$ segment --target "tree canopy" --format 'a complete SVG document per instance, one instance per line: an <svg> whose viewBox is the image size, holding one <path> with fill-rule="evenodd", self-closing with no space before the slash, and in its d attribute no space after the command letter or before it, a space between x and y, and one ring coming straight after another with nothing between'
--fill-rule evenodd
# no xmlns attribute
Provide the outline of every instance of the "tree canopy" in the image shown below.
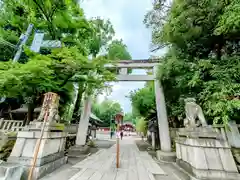
<svg viewBox="0 0 240 180"><path fill-rule="evenodd" d="M115 115L120 112L122 112L122 110L121 106L118 102L110 100L104 100L103 102L99 103L95 102L92 107L92 112L104 122L103 126L109 126L111 121L114 120L115 120Z"/></svg>
<svg viewBox="0 0 240 180"><path fill-rule="evenodd" d="M86 19L84 12L77 0L63 0L55 1L43 0L45 1L35 0L31 1L25 0L4 0L1 2L0 23L0 42L1 48L5 50L0 52L1 69L0 82L0 92L1 96L19 98L23 98L29 106L29 119L37 101L41 97L43 93L50 91L60 94L61 98L61 106L67 105L68 106L73 105L72 110L63 106L62 111L68 112L71 121L72 113L68 111L73 111L78 118L81 106L81 101L84 93L87 95L95 95L99 93L108 86L105 82L114 81L115 75L103 66L107 63L112 63L112 61L121 58L130 57L126 46L120 41L113 39L115 33L112 25L110 21L99 18ZM44 32L44 40L60 40L62 43L62 47L57 49L42 48L39 54L32 53L28 49L33 39L34 33L31 34L24 49L19 62L15 64L11 61L21 40L20 35L24 33L30 23L34 25L34 31ZM122 51L118 55L118 50L112 50L116 47ZM105 53L100 55L101 51ZM91 60L88 59L91 55ZM77 83L78 88L75 88Z"/></svg>
<svg viewBox="0 0 240 180"><path fill-rule="evenodd" d="M156 113L156 109L154 85L152 81L151 83L146 83L144 88L140 89L130 92L130 93L129 97L132 104L133 110L133 115L137 117L139 116L143 117L147 119L150 119L154 117Z"/></svg>
<svg viewBox="0 0 240 180"><path fill-rule="evenodd" d="M222 123L226 124L229 120L239 120L239 111L240 105L239 94L240 78L239 69L240 65L239 56L239 36L240 32L237 18L239 13L237 13L240 3L234 0L229 1L221 0L202 0L196 1L174 0L170 5L166 5L167 1L162 0L154 3L154 8L146 15L145 24L153 30L152 43L159 48L166 46L169 48L168 52L162 59L162 64L159 68L158 78L161 82L163 86L166 99L168 114L169 118L181 119L184 115L183 103L183 99L187 97L196 97L197 103L201 105L208 121L216 123ZM166 13L160 13L164 10Z"/></svg>
<svg viewBox="0 0 240 180"><path fill-rule="evenodd" d="M127 47L123 42L122 40L113 40L109 46L108 47L108 55L107 53L108 59L115 60L131 60L132 58L130 54L127 49Z"/></svg>

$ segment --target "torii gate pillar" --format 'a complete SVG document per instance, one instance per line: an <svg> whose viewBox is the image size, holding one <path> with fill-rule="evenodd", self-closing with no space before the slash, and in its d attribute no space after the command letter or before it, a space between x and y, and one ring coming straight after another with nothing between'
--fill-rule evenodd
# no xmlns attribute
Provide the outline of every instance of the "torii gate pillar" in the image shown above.
<svg viewBox="0 0 240 180"><path fill-rule="evenodd" d="M158 121L159 133L160 140L161 150L165 152L171 152L171 142L169 130L169 126L167 116L166 106L165 102L164 93L161 84L159 80L156 79L154 80L155 90L156 104ZM155 66L154 69L155 78L156 78L157 68L157 66Z"/></svg>
<svg viewBox="0 0 240 180"><path fill-rule="evenodd" d="M79 146L84 146L86 143L86 139L88 128L89 122L91 111L92 98L91 96L87 96L84 100L84 106L82 111L81 116L79 123L77 134L76 141L76 145Z"/></svg>

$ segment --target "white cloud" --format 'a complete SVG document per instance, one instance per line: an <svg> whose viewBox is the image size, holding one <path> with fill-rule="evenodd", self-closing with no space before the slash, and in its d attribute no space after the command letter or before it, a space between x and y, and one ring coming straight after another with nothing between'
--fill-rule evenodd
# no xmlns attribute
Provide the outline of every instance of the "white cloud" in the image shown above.
<svg viewBox="0 0 240 180"><path fill-rule="evenodd" d="M150 30L146 29L143 23L144 16L151 7L151 0L121 0L117 1L109 0L86 0L80 5L84 10L87 17L95 17L99 16L105 19L110 19L113 25L116 32L115 38L123 39L123 41L128 47L133 59L144 59L149 58L150 54L149 50L149 46L151 38ZM131 111L131 104L128 98L124 97L129 94L129 92L135 89L141 88L144 86L144 82L119 82L114 84L113 91L110 96L107 97L110 99L117 100L122 106L125 112ZM132 74L141 74L146 73L142 70L134 70ZM104 99L105 93L98 98L100 101Z"/></svg>

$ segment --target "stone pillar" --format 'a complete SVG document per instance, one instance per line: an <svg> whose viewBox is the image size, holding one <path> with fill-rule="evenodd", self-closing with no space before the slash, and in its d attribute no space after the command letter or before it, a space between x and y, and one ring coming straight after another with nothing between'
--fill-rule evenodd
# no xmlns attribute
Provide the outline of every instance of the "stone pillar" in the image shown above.
<svg viewBox="0 0 240 180"><path fill-rule="evenodd" d="M119 72L119 74L123 75L127 75L128 73L128 69L126 68L121 68Z"/></svg>
<svg viewBox="0 0 240 180"><path fill-rule="evenodd" d="M92 129L94 130L91 130L91 134L93 139L96 139L96 129Z"/></svg>
<svg viewBox="0 0 240 180"><path fill-rule="evenodd" d="M167 116L166 106L165 101L163 89L159 80L154 80L155 90L156 104L158 121L159 133L160 140L161 150L165 152L171 152L171 142L169 130L169 126ZM155 66L154 68L155 78L156 76L157 70L157 66Z"/></svg>
<svg viewBox="0 0 240 180"><path fill-rule="evenodd" d="M155 136L155 132L151 132L152 146L154 150L156 149Z"/></svg>
<svg viewBox="0 0 240 180"><path fill-rule="evenodd" d="M76 141L76 145L79 146L84 146L86 142L86 138L88 130L89 121L91 113L91 100L92 100L91 96L89 96L85 99L84 104L84 106L82 111L80 120L77 134Z"/></svg>

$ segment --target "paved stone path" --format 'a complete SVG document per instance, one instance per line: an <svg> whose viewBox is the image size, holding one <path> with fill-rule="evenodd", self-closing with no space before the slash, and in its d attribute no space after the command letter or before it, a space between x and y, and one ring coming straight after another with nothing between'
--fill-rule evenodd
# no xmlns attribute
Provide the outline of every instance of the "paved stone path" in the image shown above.
<svg viewBox="0 0 240 180"><path fill-rule="evenodd" d="M87 158L73 166L74 168L82 169L72 177L68 180L155 180L155 176L160 175L167 175L162 169L152 158L147 152L140 152L137 147L134 141L134 138L130 137L125 137L120 143L120 168L116 169L116 145L115 145L108 149L98 151L97 153Z"/></svg>

